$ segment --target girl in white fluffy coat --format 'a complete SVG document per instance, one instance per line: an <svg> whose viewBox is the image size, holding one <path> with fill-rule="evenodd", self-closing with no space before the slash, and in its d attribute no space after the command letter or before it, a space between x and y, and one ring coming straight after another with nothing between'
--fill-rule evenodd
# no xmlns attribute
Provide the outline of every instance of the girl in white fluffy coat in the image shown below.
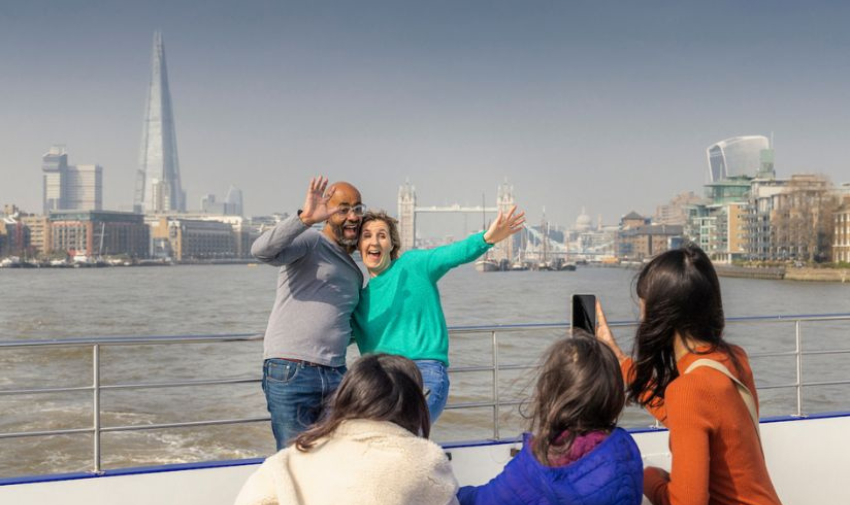
<svg viewBox="0 0 850 505"><path fill-rule="evenodd" d="M236 500L236 505L270 505L274 504L323 505L395 504L448 505L457 503L455 496L458 487L449 462L440 446L428 440L430 425L426 401L423 395L421 374L413 362L400 356L377 354L360 358L349 370L332 399L328 416L313 427L296 438L294 444L267 459L245 484Z"/></svg>

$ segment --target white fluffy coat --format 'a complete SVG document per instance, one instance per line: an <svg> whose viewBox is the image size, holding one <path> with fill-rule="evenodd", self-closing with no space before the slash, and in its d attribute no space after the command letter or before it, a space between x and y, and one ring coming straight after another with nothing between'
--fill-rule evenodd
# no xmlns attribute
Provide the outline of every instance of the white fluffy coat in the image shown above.
<svg viewBox="0 0 850 505"><path fill-rule="evenodd" d="M449 462L440 446L426 439L418 437L394 423L363 420L344 421L329 438L319 441L312 451L304 453L291 446L268 458L246 482L236 500L236 505L373 505L377 504L394 505L418 504L423 505L448 505L457 503L456 494L458 486Z"/></svg>

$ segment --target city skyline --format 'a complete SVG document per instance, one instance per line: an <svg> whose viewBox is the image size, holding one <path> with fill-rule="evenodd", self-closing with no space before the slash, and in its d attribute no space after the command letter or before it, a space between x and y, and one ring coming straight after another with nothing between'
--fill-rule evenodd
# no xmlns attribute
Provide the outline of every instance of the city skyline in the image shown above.
<svg viewBox="0 0 850 505"><path fill-rule="evenodd" d="M105 167L104 209L130 210L138 160L138 127L150 64L150 36L160 28L169 40L170 84L180 128L181 173L191 208L205 195L233 185L243 190L246 215L295 210L301 203L308 178L319 173L358 184L368 205L394 211L399 185L410 179L422 205L475 204L495 201L497 185L507 178L534 223L542 214L569 226L583 207L609 224L633 209L646 215L681 191L700 191L707 171L705 147L725 138L775 133L777 177L797 172L825 173L838 183L848 180L843 144L848 132L843 91L850 77L841 55L850 40L842 25L849 8L839 3L717 3L710 6L585 4L436 3L427 7L376 2L329 7L251 2L241 7L213 3L200 15L185 2L158 9L142 5L122 9L98 2L74 6L48 2L6 8L0 22L0 52L9 69L0 79L0 92L15 97L0 122L0 200L33 212L40 208L40 156L50 144L63 143L78 157ZM34 26L54 25L56 37L36 38ZM434 223L435 230L461 226ZM55 78L43 79L47 67Z"/></svg>

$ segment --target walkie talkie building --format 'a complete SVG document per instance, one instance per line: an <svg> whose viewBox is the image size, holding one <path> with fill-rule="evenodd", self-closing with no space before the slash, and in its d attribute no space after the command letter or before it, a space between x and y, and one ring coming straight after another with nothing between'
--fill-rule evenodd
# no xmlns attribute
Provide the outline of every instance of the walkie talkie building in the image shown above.
<svg viewBox="0 0 850 505"><path fill-rule="evenodd" d="M761 162L761 152L770 148L769 138L763 136L740 136L723 140L712 145L707 148L707 154L710 182L715 182L737 176L754 176L758 173Z"/></svg>

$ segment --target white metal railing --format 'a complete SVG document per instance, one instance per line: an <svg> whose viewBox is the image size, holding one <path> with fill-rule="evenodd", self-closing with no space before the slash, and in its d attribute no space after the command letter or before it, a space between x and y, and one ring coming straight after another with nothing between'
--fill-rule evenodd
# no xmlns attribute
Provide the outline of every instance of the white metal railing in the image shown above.
<svg viewBox="0 0 850 505"><path fill-rule="evenodd" d="M92 472L96 474L102 473L102 458L101 437L104 433L238 424L270 421L268 416L259 417L135 425L104 426L101 421L100 397L103 391L243 384L261 382L259 378L118 384L101 384L100 374L102 366L100 352L103 347L120 346L161 345L237 342L254 342L262 340L262 334L227 334L223 335L204 335L80 338L30 341L0 341L0 351L15 349L90 347L92 351L92 386L0 390L0 397L8 396L89 391L92 395L92 427L80 428L0 433L0 440L17 438L77 434L89 434L93 435ZM570 325L563 323L550 324L532 324L498 325L450 328L450 334L488 334L491 348L491 365L454 367L449 371L453 374L489 372L493 378L490 401L453 403L446 406L447 411L477 408L492 408L493 440L501 440L499 413L501 407L519 405L523 401L516 399L501 399L499 391L500 371L534 369L536 364L501 364L499 352L499 335L507 333L563 330L565 334ZM795 380L791 383L762 386L760 390L787 388L796 388L796 416L803 417L803 388L813 386L848 385L850 380L803 382L803 357L812 355L849 354L850 348L803 351L802 322L850 321L850 314L823 314L816 315L747 317L726 319L728 324L751 323L795 324L795 350L749 354L750 358L785 357L794 356L796 362ZM636 322L614 322L611 327L634 327Z"/></svg>

